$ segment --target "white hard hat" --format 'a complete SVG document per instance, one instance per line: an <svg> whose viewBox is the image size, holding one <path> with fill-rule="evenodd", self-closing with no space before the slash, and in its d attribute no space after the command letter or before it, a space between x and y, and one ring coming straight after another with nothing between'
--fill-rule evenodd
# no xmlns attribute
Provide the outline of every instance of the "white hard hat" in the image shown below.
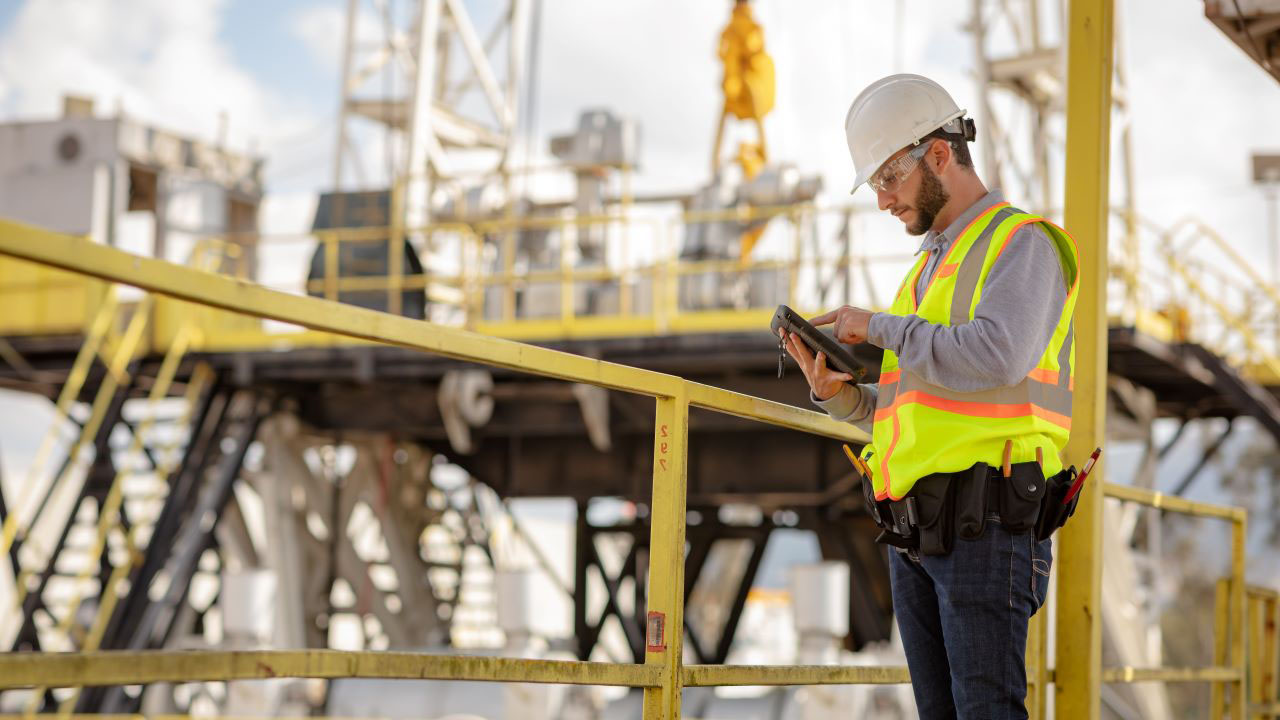
<svg viewBox="0 0 1280 720"><path fill-rule="evenodd" d="M911 74L895 74L883 78L871 84L856 97L846 115L845 128L848 145L856 173L856 179L851 193L868 180L887 159L901 148L918 143L924 137L935 130L950 123L948 130L959 135L966 134L966 128L960 120L965 113L941 85L923 76Z"/></svg>

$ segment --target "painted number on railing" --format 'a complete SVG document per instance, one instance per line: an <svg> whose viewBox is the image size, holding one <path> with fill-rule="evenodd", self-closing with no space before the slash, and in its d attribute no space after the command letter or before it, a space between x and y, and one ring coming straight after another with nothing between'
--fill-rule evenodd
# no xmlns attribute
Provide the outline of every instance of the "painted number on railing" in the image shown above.
<svg viewBox="0 0 1280 720"><path fill-rule="evenodd" d="M662 441L659 445L659 454L664 457L660 457L658 461L662 471L667 471L667 461L665 457L668 454L669 450L668 443ZM668 437L668 427L666 424L662 424L659 429L660 431L660 437L664 438Z"/></svg>

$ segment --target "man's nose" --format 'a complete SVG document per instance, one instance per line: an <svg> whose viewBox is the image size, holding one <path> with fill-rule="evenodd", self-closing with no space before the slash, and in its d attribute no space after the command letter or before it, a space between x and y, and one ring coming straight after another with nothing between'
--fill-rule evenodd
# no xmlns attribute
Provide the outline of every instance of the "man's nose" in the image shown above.
<svg viewBox="0 0 1280 720"><path fill-rule="evenodd" d="M887 192L876 190L877 204L879 209L883 211L891 207L895 198L895 193Z"/></svg>

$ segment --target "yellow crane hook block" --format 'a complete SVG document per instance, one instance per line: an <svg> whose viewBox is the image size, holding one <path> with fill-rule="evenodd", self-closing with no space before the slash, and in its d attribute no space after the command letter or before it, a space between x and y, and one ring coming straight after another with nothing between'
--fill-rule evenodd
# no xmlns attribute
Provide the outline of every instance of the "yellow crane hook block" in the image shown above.
<svg viewBox="0 0 1280 720"><path fill-rule="evenodd" d="M735 4L730 21L721 34L718 53L724 67L722 86L725 99L724 110L742 120L763 118L775 105L775 70L773 60L764 50L763 28L755 21L748 2L740 0Z"/></svg>

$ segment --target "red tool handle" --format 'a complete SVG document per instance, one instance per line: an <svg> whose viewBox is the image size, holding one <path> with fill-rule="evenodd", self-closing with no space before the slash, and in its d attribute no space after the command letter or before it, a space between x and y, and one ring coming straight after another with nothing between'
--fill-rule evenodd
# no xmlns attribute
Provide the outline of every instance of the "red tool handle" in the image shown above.
<svg viewBox="0 0 1280 720"><path fill-rule="evenodd" d="M1084 465L1082 470L1073 483L1065 497L1062 503L1064 506L1069 504L1073 498L1077 495L1087 477L1096 463L1102 451L1099 446L1091 455Z"/></svg>

